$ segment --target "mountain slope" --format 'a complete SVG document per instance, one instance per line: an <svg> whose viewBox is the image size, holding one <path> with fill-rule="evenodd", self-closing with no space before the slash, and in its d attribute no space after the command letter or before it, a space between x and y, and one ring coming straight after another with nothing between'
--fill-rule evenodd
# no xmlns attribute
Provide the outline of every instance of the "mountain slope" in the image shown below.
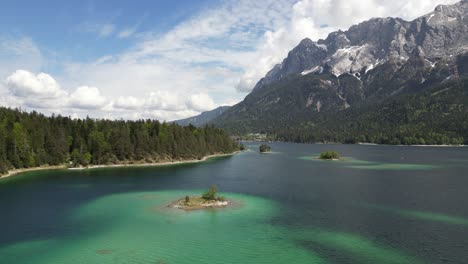
<svg viewBox="0 0 468 264"><path fill-rule="evenodd" d="M421 94L437 85L460 76L468 75L468 0L453 5L436 7L433 12L409 22L398 18L377 18L352 26L349 30L333 32L326 39L315 42L309 39L304 40L288 54L287 58L280 64L275 66L265 77L260 80L244 101L234 106L213 121L216 125L228 129L231 133L240 134L250 132L264 132L275 134L286 126L290 131L298 127L303 127L305 123L313 123L326 117L330 119L338 119L357 108L361 108L370 104L382 103L394 98L401 98L407 95ZM328 122L322 122L321 126L327 126Z"/></svg>
<svg viewBox="0 0 468 264"><path fill-rule="evenodd" d="M382 101L360 105L349 109L338 114L334 113L327 113L320 116L313 121L305 122L295 126L278 128L275 132L278 140L301 142L337 142L348 143L365 142L381 144L428 144L432 145L443 144L468 144L468 78L455 81L451 81L433 86L420 93L395 96Z"/></svg>
<svg viewBox="0 0 468 264"><path fill-rule="evenodd" d="M192 117L175 121L173 122L175 123L182 126L187 126L191 124L197 127L199 127L203 126L207 124L219 116L231 107L229 106L222 106L213 110L204 112L199 115Z"/></svg>

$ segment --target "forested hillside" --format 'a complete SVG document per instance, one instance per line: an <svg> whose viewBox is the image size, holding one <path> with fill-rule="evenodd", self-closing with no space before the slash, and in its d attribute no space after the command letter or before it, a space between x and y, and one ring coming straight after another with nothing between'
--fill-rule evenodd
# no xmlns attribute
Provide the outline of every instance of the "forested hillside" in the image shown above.
<svg viewBox="0 0 468 264"><path fill-rule="evenodd" d="M80 166L142 161L147 162L167 161L202 158L204 156L217 153L229 153L239 149L238 145L227 136L222 130L209 126L198 128L192 126L184 127L174 124L162 123L150 120L130 121L118 121L86 119L82 120L59 116L47 117L36 112L29 113L4 108L0 108L0 173L4 173L11 169L35 167L45 165L63 165Z"/></svg>
<svg viewBox="0 0 468 264"><path fill-rule="evenodd" d="M468 78L437 85L422 93L403 95L372 103L367 103L337 112L330 112L320 116L313 120L301 123L295 126L276 130L276 140L282 140L300 142L333 142L350 143L365 142L383 144L427 144L431 145L450 144L468 144Z"/></svg>

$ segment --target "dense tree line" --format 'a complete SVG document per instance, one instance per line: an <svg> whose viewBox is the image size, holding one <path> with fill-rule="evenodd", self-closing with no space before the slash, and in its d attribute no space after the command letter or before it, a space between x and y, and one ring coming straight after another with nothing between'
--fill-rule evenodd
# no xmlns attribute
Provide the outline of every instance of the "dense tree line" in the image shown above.
<svg viewBox="0 0 468 264"><path fill-rule="evenodd" d="M228 153L239 149L238 144L231 140L222 130L209 126L198 128L191 126L183 127L175 124L163 123L151 120L127 121L96 120L91 118L83 119L72 119L68 117L58 116L49 117L35 112L30 113L0 107L0 174L15 168L27 168L45 165L57 165L68 164L72 166L85 166L90 165L139 162L153 162L201 158L207 155L218 153Z"/></svg>

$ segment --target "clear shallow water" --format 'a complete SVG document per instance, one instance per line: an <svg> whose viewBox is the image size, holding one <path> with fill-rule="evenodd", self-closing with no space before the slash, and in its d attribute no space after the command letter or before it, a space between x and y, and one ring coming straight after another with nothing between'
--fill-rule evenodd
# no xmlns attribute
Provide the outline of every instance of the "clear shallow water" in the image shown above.
<svg viewBox="0 0 468 264"><path fill-rule="evenodd" d="M85 171L55 171L30 173L0 181L0 224L2 228L0 239L0 263L389 263L468 263L468 209L466 205L468 180L468 148L448 148L324 145L306 145L277 143L272 145L275 154L260 154L250 151L228 158L213 159L206 163L156 168L126 168ZM166 208L167 203L188 194L197 194L212 184L216 184L227 196L240 204L230 209L187 212ZM323 150L336 150L346 157L344 161L321 161L314 158Z"/></svg>

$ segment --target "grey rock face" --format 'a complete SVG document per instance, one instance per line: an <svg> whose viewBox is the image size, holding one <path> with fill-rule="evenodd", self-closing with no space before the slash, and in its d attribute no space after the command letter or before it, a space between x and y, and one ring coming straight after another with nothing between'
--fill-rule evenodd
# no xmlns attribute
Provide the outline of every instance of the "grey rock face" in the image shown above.
<svg viewBox="0 0 468 264"><path fill-rule="evenodd" d="M254 89L258 89L273 82L278 81L284 78L289 75L302 72L305 69L309 69L315 66L320 65L327 55L327 51L325 46L316 43L309 39L305 39L295 48L289 52L288 56L282 63L277 65L258 83Z"/></svg>
<svg viewBox="0 0 468 264"><path fill-rule="evenodd" d="M352 26L349 30L333 32L324 40L313 41L309 39L305 39L289 53L287 58L281 64L276 65L254 88L259 89L273 82L281 80L293 74L323 72L316 69L325 69L337 76L348 73L353 75L357 73L363 75L369 70L390 61L408 61L416 49L421 49L426 59L433 63L447 57L454 56L468 51L468 1L465 0L453 5L439 5L433 12L409 22L398 18L377 18Z"/></svg>

